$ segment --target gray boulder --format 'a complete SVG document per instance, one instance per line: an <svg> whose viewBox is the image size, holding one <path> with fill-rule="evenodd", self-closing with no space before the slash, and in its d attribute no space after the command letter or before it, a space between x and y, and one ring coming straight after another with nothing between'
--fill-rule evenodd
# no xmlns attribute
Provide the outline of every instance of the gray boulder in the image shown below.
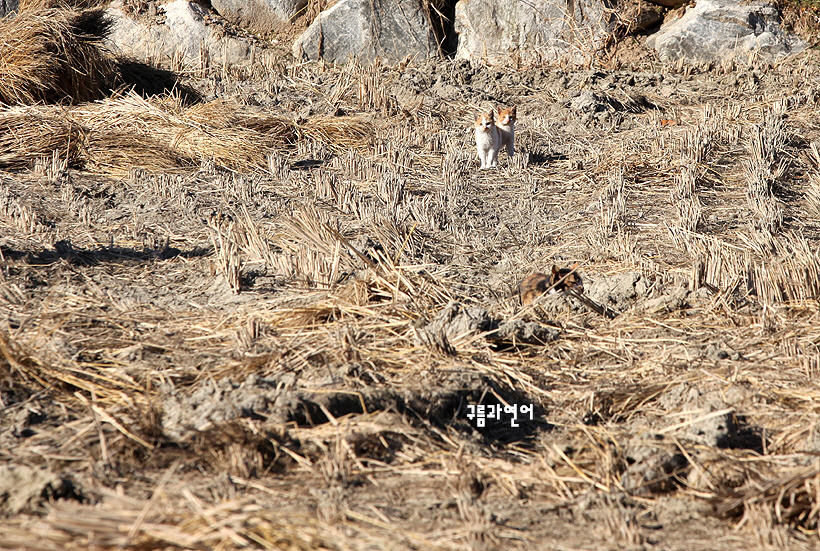
<svg viewBox="0 0 820 551"><path fill-rule="evenodd" d="M384 62L391 64L396 63L409 56L419 59L435 56L438 50L434 32L428 14L419 0L341 0L328 10L321 13L293 45L293 53L299 59L323 59L329 62L343 63L353 58L362 63L370 63L379 58Z"/></svg>
<svg viewBox="0 0 820 551"><path fill-rule="evenodd" d="M40 468L21 465L9 465L0 466L0 513L4 516L11 516L23 513L37 513L42 511L49 500L77 496L76 490L73 484L69 479L58 476L46 468Z"/></svg>
<svg viewBox="0 0 820 551"><path fill-rule="evenodd" d="M602 46L612 27L612 17L603 0L578 0L565 2L561 0L533 0L525 2L511 2L507 0L460 0L456 5L454 27L458 36L457 59L476 59L497 62L509 61L511 55L516 55L526 62L551 61L566 58L578 61L591 60Z"/></svg>
<svg viewBox="0 0 820 551"><path fill-rule="evenodd" d="M674 9L689 3L689 0L650 0L651 3L654 4L672 9Z"/></svg>
<svg viewBox="0 0 820 551"><path fill-rule="evenodd" d="M780 27L780 15L774 6L761 2L742 3L735 0L698 0L696 5L679 18L664 24L658 32L647 38L646 45L656 50L664 62L675 62L682 60L692 63L716 62L728 59L748 60L755 54L765 61L774 61L799 52L807 48L807 43L801 39L788 33Z"/></svg>
<svg viewBox="0 0 820 551"><path fill-rule="evenodd" d="M19 0L0 0L0 17L4 17L9 14L13 13L18 11L19 5Z"/></svg>
<svg viewBox="0 0 820 551"><path fill-rule="evenodd" d="M211 0L211 6L218 14L226 20L249 31L256 33L264 33L273 31L290 22L302 11L307 4L307 0Z"/></svg>
<svg viewBox="0 0 820 551"><path fill-rule="evenodd" d="M213 22L207 9L198 4L184 0L176 0L160 7L158 15L154 18L137 20L125 14L121 3L114 3L105 12L115 21L107 44L115 52L146 62L167 65L173 58L180 57L187 67L195 68L200 66L204 56L211 64L220 65L236 65L248 62L251 56L252 45L249 41L227 35L223 27Z"/></svg>

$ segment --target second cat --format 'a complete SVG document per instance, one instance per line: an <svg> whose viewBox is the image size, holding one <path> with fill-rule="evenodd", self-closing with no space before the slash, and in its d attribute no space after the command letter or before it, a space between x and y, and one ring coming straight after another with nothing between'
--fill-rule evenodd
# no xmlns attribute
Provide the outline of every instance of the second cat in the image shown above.
<svg viewBox="0 0 820 551"><path fill-rule="evenodd" d="M516 105L502 110L503 109L499 109L496 124L501 133L501 148L505 148L509 156L512 157L514 153L515 127L516 118Z"/></svg>

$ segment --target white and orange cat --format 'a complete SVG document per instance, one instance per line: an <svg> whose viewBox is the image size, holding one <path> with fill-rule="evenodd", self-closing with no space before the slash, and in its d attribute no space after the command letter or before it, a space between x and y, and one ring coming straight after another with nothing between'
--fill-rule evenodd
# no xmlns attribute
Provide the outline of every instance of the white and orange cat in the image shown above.
<svg viewBox="0 0 820 551"><path fill-rule="evenodd" d="M495 119L493 111L480 114L475 121L475 127L476 145L481 169L495 167L497 166L497 160L502 141L501 131L496 125Z"/></svg>
<svg viewBox="0 0 820 551"><path fill-rule="evenodd" d="M499 107L496 125L501 134L501 148L505 147L509 156L512 157L514 153L515 127L516 117L516 105L502 110Z"/></svg>

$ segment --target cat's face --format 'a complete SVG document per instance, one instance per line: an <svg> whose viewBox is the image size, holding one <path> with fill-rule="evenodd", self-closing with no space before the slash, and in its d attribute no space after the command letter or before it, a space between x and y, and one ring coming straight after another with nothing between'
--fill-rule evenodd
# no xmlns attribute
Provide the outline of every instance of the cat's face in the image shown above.
<svg viewBox="0 0 820 551"><path fill-rule="evenodd" d="M500 125L507 126L516 121L516 105L506 109L499 110L498 118L498 122Z"/></svg>
<svg viewBox="0 0 820 551"><path fill-rule="evenodd" d="M554 264L551 273L551 283L554 287L554 291L562 291L572 289L582 293L584 289L583 281L578 273L574 271L578 268L579 264L576 263L570 267L558 269Z"/></svg>
<svg viewBox="0 0 820 551"><path fill-rule="evenodd" d="M488 113L483 113L476 117L475 123L475 127L485 131L489 131L495 124L494 118L492 112Z"/></svg>

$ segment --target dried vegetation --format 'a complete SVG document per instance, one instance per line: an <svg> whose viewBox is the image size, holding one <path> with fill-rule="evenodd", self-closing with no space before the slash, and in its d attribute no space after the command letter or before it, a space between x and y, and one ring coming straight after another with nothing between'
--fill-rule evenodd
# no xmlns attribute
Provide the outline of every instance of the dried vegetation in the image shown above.
<svg viewBox="0 0 820 551"><path fill-rule="evenodd" d="M0 479L0 548L32 550L85 548L274 549L494 549L639 547L736 549L815 548L818 541L820 332L818 322L820 187L817 60L808 57L751 78L751 70L663 73L676 92L661 94L654 73L567 71L498 72L445 61L436 68L299 65L267 68L265 80L230 82L234 94L191 105L176 97L121 93L71 106L10 106L0 113L3 172L0 179ZM469 81L496 100L518 104L517 155L492 171L477 171L468 115L489 103ZM606 311L559 292L522 307L511 291L526 274L580 262L586 295ZM464 96L435 96L424 71L437 71L461 81ZM467 405L501 405L502 418L478 429ZM513 428L503 406L534 404L534 415ZM748 78L752 88L739 93L703 83ZM591 92L595 109L571 107L580 88ZM421 82L411 100L395 91ZM480 79L502 81L498 92Z"/></svg>
<svg viewBox="0 0 820 551"><path fill-rule="evenodd" d="M30 104L42 102L83 102L101 98L116 82L118 72L116 60L101 44L110 31L111 21L104 16L103 9L79 11L53 8L24 10L16 17L8 17L0 20L0 66L4 72L0 83L0 104Z"/></svg>

